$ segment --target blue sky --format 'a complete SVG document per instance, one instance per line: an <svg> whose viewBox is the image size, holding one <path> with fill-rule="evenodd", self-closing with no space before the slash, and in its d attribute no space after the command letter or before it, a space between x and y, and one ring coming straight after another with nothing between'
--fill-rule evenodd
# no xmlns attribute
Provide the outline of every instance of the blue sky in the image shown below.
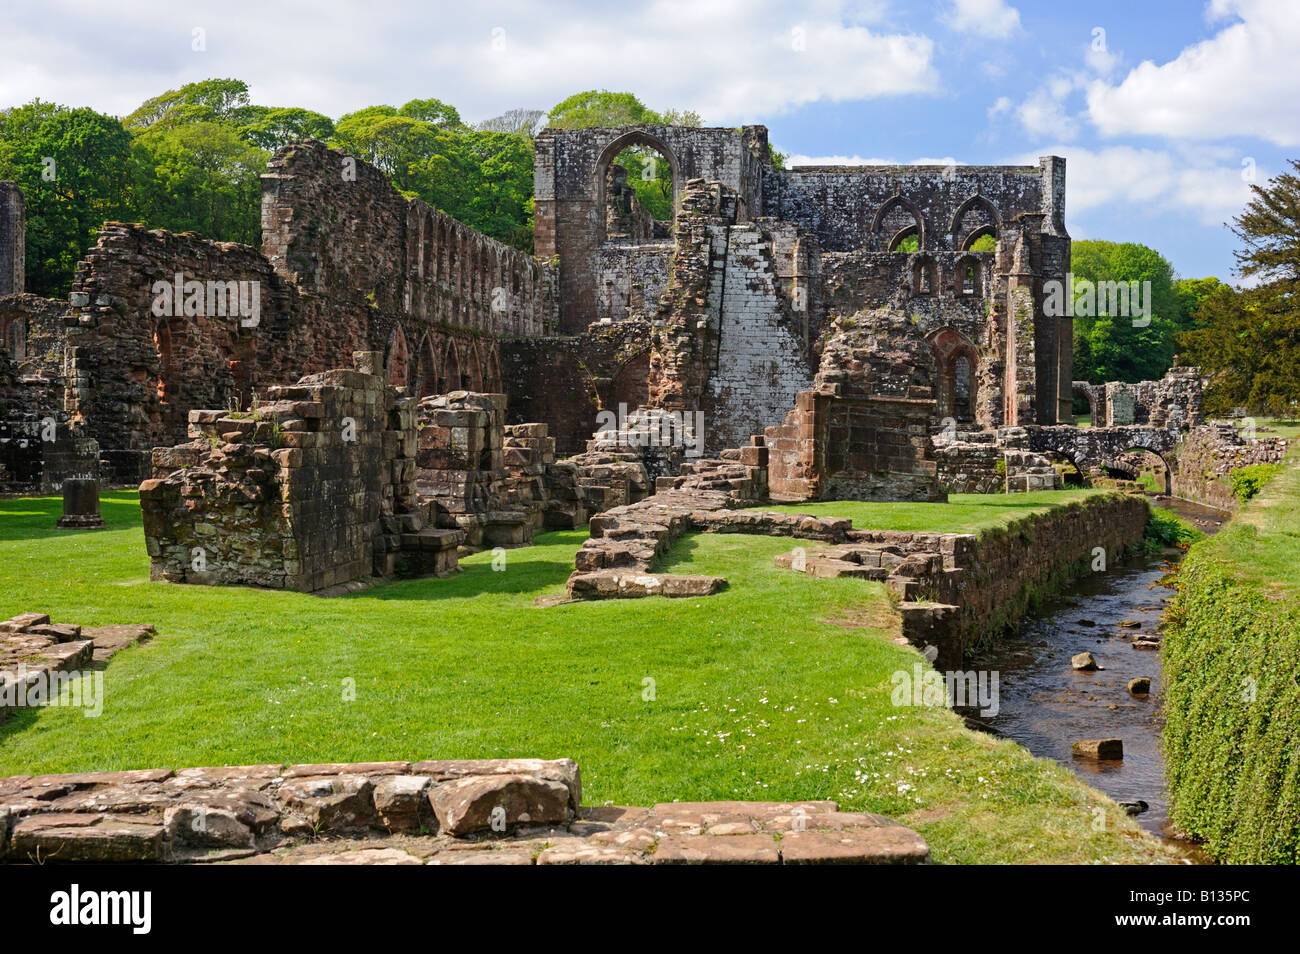
<svg viewBox="0 0 1300 954"><path fill-rule="evenodd" d="M1049 153L1068 157L1067 224L1075 237L1141 241L1165 253L1182 276L1230 275L1234 240L1223 226L1247 199L1247 179L1262 182L1300 154L1300 4L1292 0L1136 0L1074 4L1033 0L941 0L937 2L712 0L605 3L478 0L475 4L236 0L214 3L126 0L105 4L56 0L9 0L0 18L0 107L40 98L125 115L147 97L195 79L230 75L247 81L258 104L306 106L335 117L360 106L433 96L455 104L469 121L486 118L514 107L547 108L573 92L588 88L631 89L651 108L695 108L709 124L763 123L792 161L1018 163Z"/></svg>

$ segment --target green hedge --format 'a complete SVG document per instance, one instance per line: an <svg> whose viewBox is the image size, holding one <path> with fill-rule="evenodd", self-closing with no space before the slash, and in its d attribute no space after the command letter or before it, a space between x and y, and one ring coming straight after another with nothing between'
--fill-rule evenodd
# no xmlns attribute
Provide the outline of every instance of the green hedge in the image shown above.
<svg viewBox="0 0 1300 954"><path fill-rule="evenodd" d="M1216 536L1193 546L1180 572L1177 596L1168 615L1162 655L1165 677L1163 745L1174 825L1202 841L1215 857L1226 863L1295 864L1300 858L1300 605L1293 587L1257 574L1247 555L1258 552L1261 565L1300 548L1294 532L1237 519ZM1287 493L1293 480L1270 484L1269 493ZM1295 500L1282 498L1277 509L1289 510Z"/></svg>

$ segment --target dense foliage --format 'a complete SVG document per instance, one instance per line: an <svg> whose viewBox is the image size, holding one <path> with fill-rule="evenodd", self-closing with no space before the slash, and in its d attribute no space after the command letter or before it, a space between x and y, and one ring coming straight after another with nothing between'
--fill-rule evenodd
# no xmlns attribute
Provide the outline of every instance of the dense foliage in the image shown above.
<svg viewBox="0 0 1300 954"><path fill-rule="evenodd" d="M435 98L413 100L399 107L376 104L334 119L303 108L253 105L246 83L235 79L208 79L154 96L125 118L38 101L0 111L0 178L17 180L27 197L27 289L43 296L62 297L69 291L76 264L94 242L99 225L108 220L136 221L153 228L195 232L212 239L257 245L260 239L260 177L271 154L287 142L310 137L350 151L381 168L403 194L419 198L489 236L530 252L532 247L533 137L544 119L557 126L618 125L634 122L700 124L694 113L650 111L631 94L590 91L567 99L549 113L519 108L469 127L454 107ZM620 156L643 204L659 219L671 219L672 187L667 161L639 147Z"/></svg>
<svg viewBox="0 0 1300 954"><path fill-rule="evenodd" d="M1268 481L1272 479L1280 469L1281 465L1277 464L1255 464L1241 467L1231 471L1230 476L1232 493L1240 501L1245 502L1256 496Z"/></svg>
<svg viewBox="0 0 1300 954"><path fill-rule="evenodd" d="M1218 534L1193 546L1178 576L1178 595L1170 610L1162 652L1165 677L1163 746L1174 825L1200 840L1221 862L1263 864L1300 862L1300 721L1300 601L1296 597L1300 548L1291 529L1300 513L1300 472L1290 467L1265 488L1260 500Z"/></svg>
<svg viewBox="0 0 1300 954"><path fill-rule="evenodd" d="M1074 321L1074 365L1076 378L1092 382L1153 380L1164 376L1176 352L1175 335L1187 319L1182 310L1186 302L1176 291L1172 265L1154 249L1135 243L1083 240L1072 243L1071 264L1076 298L1086 298L1102 282L1150 282L1149 316L1110 314L1104 297L1096 293L1094 309L1076 307Z"/></svg>
<svg viewBox="0 0 1300 954"><path fill-rule="evenodd" d="M1242 245L1235 253L1239 274L1251 284L1240 291L1224 286L1211 290L1199 303L1197 326L1180 337L1187 361L1201 366L1211 379L1205 403L1208 412L1222 414L1243 406L1249 413L1283 415L1300 409L1300 174L1300 161L1292 160L1290 170L1261 185L1251 185L1253 197L1231 228Z"/></svg>

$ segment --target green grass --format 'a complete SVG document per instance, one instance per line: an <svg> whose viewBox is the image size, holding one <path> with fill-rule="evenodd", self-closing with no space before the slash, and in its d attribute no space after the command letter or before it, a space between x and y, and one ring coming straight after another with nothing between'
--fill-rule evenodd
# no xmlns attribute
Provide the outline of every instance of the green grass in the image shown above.
<svg viewBox="0 0 1300 954"><path fill-rule="evenodd" d="M1257 435L1263 437L1269 437L1280 436L1292 439L1300 437L1300 420L1279 418L1265 418L1257 420L1258 427L1262 432Z"/></svg>
<svg viewBox="0 0 1300 954"><path fill-rule="evenodd" d="M724 575L731 587L710 599L615 601L534 608L535 596L560 594L584 532L546 533L535 547L509 551L505 572L493 572L490 552L471 556L453 579L394 582L345 598L325 599L286 592L150 583L135 494L105 495L106 531L54 533L57 500L0 499L0 617L36 609L78 623L153 622L160 633L150 644L126 650L108 664L103 715L93 719L70 707L19 711L0 726L0 774L161 766L444 757L573 757L583 769L585 803L645 804L674 799L836 799L844 808L884 812L919 828L943 862L1142 862L1170 860L1174 851L1143 835L1115 805L1055 764L1034 758L1019 746L970 731L947 709L893 707L891 674L922 662L915 650L894 644L898 624L883 586L852 580L815 580L773 567L772 558L793 541L761 537L701 534L682 539L666 562L673 571ZM803 508L870 519L862 525L976 531L1081 495L1066 493L958 498L953 505L831 504ZM654 679L654 701L642 698Z"/></svg>
<svg viewBox="0 0 1300 954"><path fill-rule="evenodd" d="M1099 489L1075 488L1062 491L1043 491L1019 494L951 494L947 503L891 503L848 501L803 503L791 505L773 505L762 508L785 513L807 513L819 516L851 517L855 527L887 530L975 532L1000 528L1019 518L1110 491Z"/></svg>

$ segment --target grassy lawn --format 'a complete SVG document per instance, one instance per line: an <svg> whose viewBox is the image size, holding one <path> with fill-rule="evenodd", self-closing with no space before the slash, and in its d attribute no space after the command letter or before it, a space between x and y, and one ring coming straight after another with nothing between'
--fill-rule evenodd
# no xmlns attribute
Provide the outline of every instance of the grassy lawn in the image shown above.
<svg viewBox="0 0 1300 954"><path fill-rule="evenodd" d="M674 571L725 575L731 588L711 599L614 601L534 608L534 597L561 592L584 532L546 533L533 548L509 551L505 571L493 571L490 552L472 556L454 579L395 582L344 598L324 599L285 592L150 583L135 494L105 494L106 531L54 533L57 499L0 499L0 618L33 609L80 624L152 621L160 634L149 644L119 653L106 669L104 714L92 720L71 707L21 711L0 725L0 775L33 772L271 762L525 756L575 758L582 767L585 803L647 804L674 799L836 799L843 808L885 812L919 828L941 862L1146 862L1172 859L1174 851L1146 836L1112 803L1064 770L1011 744L969 731L947 709L891 706L891 675L922 661L917 652L889 641L898 627L883 586L852 580L816 580L773 568L772 558L793 542L753 536L693 535L680 542L668 561ZM1087 490L1017 496L955 497L953 504L821 504L798 509L854 517L859 526L976 531L1085 494Z"/></svg>
<svg viewBox="0 0 1300 954"><path fill-rule="evenodd" d="M1007 495L951 494L947 503L888 503L851 501L802 503L791 505L773 505L762 508L785 513L807 513L819 516L850 517L857 528L909 531L977 532L1003 527L1019 518L1110 491L1102 489L1077 488L1061 491L1045 491Z"/></svg>
<svg viewBox="0 0 1300 954"><path fill-rule="evenodd" d="M1200 545L1202 549L1230 568L1236 578L1255 585L1279 599L1294 600L1300 592L1300 448L1295 444L1289 444L1290 453L1283 468L1266 487L1265 491L1245 504L1223 531Z"/></svg>
<svg viewBox="0 0 1300 954"><path fill-rule="evenodd" d="M1260 432L1257 436L1264 437L1279 436L1294 439L1300 437L1300 420L1275 418L1265 418L1257 421Z"/></svg>

